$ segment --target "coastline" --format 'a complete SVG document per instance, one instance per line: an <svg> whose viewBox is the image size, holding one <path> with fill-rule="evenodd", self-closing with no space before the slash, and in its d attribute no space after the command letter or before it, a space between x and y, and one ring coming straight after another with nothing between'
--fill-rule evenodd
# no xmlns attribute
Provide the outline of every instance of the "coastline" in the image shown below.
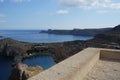
<svg viewBox="0 0 120 80"><path fill-rule="evenodd" d="M119 29L117 34L116 35L116 30L112 29L113 30L102 34L102 37L101 34L97 35L96 35L94 39L86 40L87 41L81 40L70 41L55 43L31 43L19 41L8 38L2 39L0 41L0 55L8 56L10 57L14 57L14 63L13 67L17 65L25 58L26 58L39 55L48 55L52 57L56 63L58 63L63 60L71 56L84 49L88 47L104 48L113 49L120 49L120 44ZM119 26L116 27L120 28ZM115 35L114 33L115 31ZM112 33L112 37L111 35Z"/></svg>
<svg viewBox="0 0 120 80"><path fill-rule="evenodd" d="M40 31L40 33L46 33L50 34L63 35L68 35L81 36L95 36L95 35L103 33L112 29L113 28L102 28L98 29L79 29L65 30L60 29L62 30L53 29L52 31L52 29L44 30Z"/></svg>

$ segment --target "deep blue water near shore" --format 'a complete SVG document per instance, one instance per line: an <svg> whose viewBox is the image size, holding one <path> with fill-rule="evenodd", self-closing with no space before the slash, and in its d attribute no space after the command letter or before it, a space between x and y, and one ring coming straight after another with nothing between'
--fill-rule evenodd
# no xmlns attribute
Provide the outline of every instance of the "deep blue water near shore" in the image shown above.
<svg viewBox="0 0 120 80"><path fill-rule="evenodd" d="M11 68L12 60L12 59L8 57L0 56L0 80L8 80L8 75L9 77L12 67Z"/></svg>
<svg viewBox="0 0 120 80"><path fill-rule="evenodd" d="M41 31L39 30L0 30L0 36L8 37L16 40L27 42L42 43L60 42L66 41L79 40L87 40L92 38L94 37L88 36L81 36L65 35L59 35L49 34L43 33L45 34L40 33L42 34L38 33ZM30 66L34 66L37 65L41 66L45 69L46 69L54 65L55 63L53 59L51 58L53 57L47 56L37 56L35 57L29 58L24 60L23 63L25 63ZM0 56L0 80L8 80L8 77L11 71L12 67L11 68L12 59L7 57Z"/></svg>
<svg viewBox="0 0 120 80"><path fill-rule="evenodd" d="M42 67L43 69L47 69L52 66L56 64L52 58L53 57L47 56L36 56L34 57L33 57L26 59L23 60L23 63L27 64L29 66L34 66L38 65ZM12 59L8 57L0 56L0 80L8 80L8 78L10 74L12 68L11 63L12 65Z"/></svg>

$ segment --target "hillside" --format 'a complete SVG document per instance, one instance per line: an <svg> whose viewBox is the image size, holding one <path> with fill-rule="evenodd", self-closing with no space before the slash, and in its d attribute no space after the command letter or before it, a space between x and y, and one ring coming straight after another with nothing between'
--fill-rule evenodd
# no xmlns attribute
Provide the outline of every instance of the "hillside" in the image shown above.
<svg viewBox="0 0 120 80"><path fill-rule="evenodd" d="M120 45L120 25L119 25L117 26L116 26L112 29L109 31L105 32L101 34L96 35L95 38L96 39L100 39L104 40L115 43L119 43Z"/></svg>
<svg viewBox="0 0 120 80"><path fill-rule="evenodd" d="M95 36L95 35L103 33L107 31L111 30L111 28L102 28L98 29L80 29L66 30L52 30L50 29L46 31L44 30L39 33L45 33L54 34L67 35L74 35L87 36Z"/></svg>
<svg viewBox="0 0 120 80"><path fill-rule="evenodd" d="M120 49L120 25L119 25L114 28L101 34L96 35L94 39L89 40L85 41L75 40L77 41L70 41L58 43L30 43L22 42L7 38L5 39L1 39L0 42L0 55L7 56L15 57L14 58L14 62L12 64L15 68L13 68L12 75L11 73L12 77L12 78L16 78L17 75L20 77L22 77L18 75L20 74L15 74L15 77L14 74L14 69L16 70L16 69L17 64L21 62L22 59L23 61L23 58L26 58L39 55L48 55L52 57L56 63L57 63L73 55L86 48L90 47L103 48ZM79 30L75 30L75 32L79 32ZM28 75L22 75L26 77ZM19 72L21 72L18 67ZM14 79L12 80L16 80L18 79ZM67 30L66 33L67 35ZM114 42L114 46L113 44Z"/></svg>

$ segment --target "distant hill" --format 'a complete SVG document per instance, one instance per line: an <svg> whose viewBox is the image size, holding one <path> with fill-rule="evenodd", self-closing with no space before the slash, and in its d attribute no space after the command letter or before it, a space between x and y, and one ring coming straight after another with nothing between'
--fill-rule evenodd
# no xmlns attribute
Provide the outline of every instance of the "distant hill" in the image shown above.
<svg viewBox="0 0 120 80"><path fill-rule="evenodd" d="M115 27L110 31L115 31L120 32L120 25L119 25Z"/></svg>
<svg viewBox="0 0 120 80"><path fill-rule="evenodd" d="M112 29L113 28L101 28L99 29L80 29L66 30L54 30L50 29L45 31L46 30L44 30L39 33L44 33L53 34L66 35L72 35L85 36L95 36L95 35L103 33Z"/></svg>
<svg viewBox="0 0 120 80"><path fill-rule="evenodd" d="M120 45L120 25L116 26L112 29L109 31L105 32L101 34L96 35L95 38L98 39L107 40L112 42L119 43Z"/></svg>

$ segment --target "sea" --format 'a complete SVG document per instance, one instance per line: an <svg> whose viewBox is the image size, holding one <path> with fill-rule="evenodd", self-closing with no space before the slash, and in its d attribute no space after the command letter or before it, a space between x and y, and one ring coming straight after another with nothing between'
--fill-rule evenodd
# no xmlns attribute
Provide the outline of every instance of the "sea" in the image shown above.
<svg viewBox="0 0 120 80"><path fill-rule="evenodd" d="M62 42L66 41L81 40L86 40L91 39L94 37L92 36L82 36L66 35L60 35L52 34L44 33L40 33L41 30L0 30L0 36L4 36L4 38L9 38L20 41L24 42L39 43L51 43ZM47 56L41 55L43 56L37 56L33 57L23 60L23 63L27 64L29 66L34 66L38 65L42 67L43 67L44 70L49 68L56 64L51 56ZM0 56L0 80L8 80L8 78L11 72L12 68L11 66L12 62L12 58L7 57L3 56Z"/></svg>

